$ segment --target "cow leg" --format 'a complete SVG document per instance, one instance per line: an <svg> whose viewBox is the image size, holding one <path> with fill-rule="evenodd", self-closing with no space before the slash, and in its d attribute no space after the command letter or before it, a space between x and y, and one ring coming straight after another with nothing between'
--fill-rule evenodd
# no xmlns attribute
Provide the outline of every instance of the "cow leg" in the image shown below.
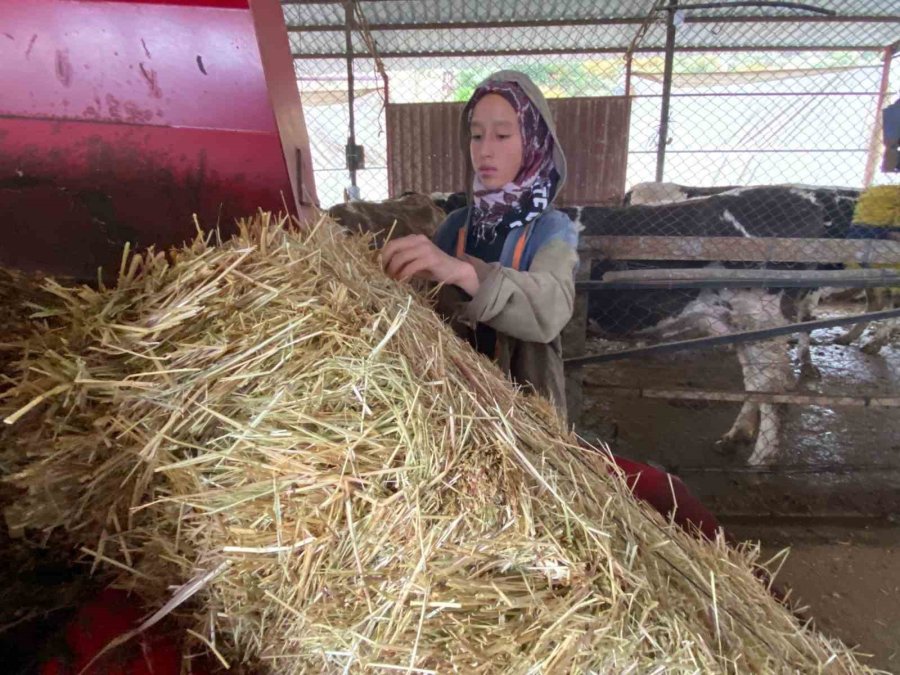
<svg viewBox="0 0 900 675"><path fill-rule="evenodd" d="M880 322L873 336L862 346L861 350L868 355L875 355L879 354L882 348L889 343L891 337L894 331L893 321L888 320Z"/></svg>
<svg viewBox="0 0 900 675"><path fill-rule="evenodd" d="M878 322L873 337L866 342L860 349L865 353L871 355L877 355L888 342L893 331L894 323L892 320ZM888 302L892 295L890 289L882 288L875 289L866 289L871 292L870 303L867 308L868 311L880 311L886 309L889 304L893 306L893 302Z"/></svg>
<svg viewBox="0 0 900 675"><path fill-rule="evenodd" d="M742 370L745 392L783 392L793 387L793 376L788 341L785 337L759 342L741 344L736 347ZM797 313L794 308L786 315L783 295L759 289L745 290L732 290L722 293L733 309L731 320L734 329L742 331L785 325ZM779 406L771 403L745 403L732 428L722 439L723 446L738 438L757 437L749 462L756 464L764 462L778 454L779 432Z"/></svg>
<svg viewBox="0 0 900 675"><path fill-rule="evenodd" d="M811 335L808 331L800 334L797 344L797 357L800 364L800 370L801 376L805 379L821 379L821 372L812 361L811 350Z"/></svg>
<svg viewBox="0 0 900 675"><path fill-rule="evenodd" d="M748 464L754 466L769 463L780 451L780 442L781 404L763 403L760 406L760 420L757 438L753 452L748 459Z"/></svg>
<svg viewBox="0 0 900 675"><path fill-rule="evenodd" d="M862 336L868 326L868 322L861 322L856 324L842 335L834 339L834 344L848 346L852 344Z"/></svg>
<svg viewBox="0 0 900 675"><path fill-rule="evenodd" d="M759 421L759 403L749 400L744 402L738 415L729 431L717 442L717 448L722 452L734 452L737 445L752 441L757 432ZM737 346L737 352L744 376L746 386L749 363L743 346Z"/></svg>
<svg viewBox="0 0 900 675"><path fill-rule="evenodd" d="M716 444L716 448L719 452L731 454L736 450L737 446L752 441L757 430L759 422L759 404L752 401L746 401L742 406L740 411L732 426L727 433L722 436Z"/></svg>
<svg viewBox="0 0 900 675"><path fill-rule="evenodd" d="M801 332L797 344L797 356L800 367L801 378L809 379L821 379L821 373L812 361L811 350L811 332ZM796 320L802 322L812 318L814 308L818 305L821 295L821 289L816 289L805 296L799 303Z"/></svg>
<svg viewBox="0 0 900 675"><path fill-rule="evenodd" d="M842 335L834 339L834 344L849 346L858 340L863 334L868 326L868 322L861 322L854 325ZM866 311L875 311L871 308L878 302L875 291L879 289L867 288L865 292L866 300Z"/></svg>
<svg viewBox="0 0 900 675"><path fill-rule="evenodd" d="M783 392L793 388L792 370L786 340L773 340L745 346L745 381L748 391ZM753 452L748 460L748 464L755 465L768 463L778 455L780 447L780 435L782 404L768 403L764 402L759 404L759 425Z"/></svg>

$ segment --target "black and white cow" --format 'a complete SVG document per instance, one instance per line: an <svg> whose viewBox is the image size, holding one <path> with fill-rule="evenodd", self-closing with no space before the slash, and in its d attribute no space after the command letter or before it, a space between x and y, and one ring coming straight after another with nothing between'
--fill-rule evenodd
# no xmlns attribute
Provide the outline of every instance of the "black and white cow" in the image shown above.
<svg viewBox="0 0 900 675"><path fill-rule="evenodd" d="M736 189L673 202L677 187L663 191L667 204L618 207L585 207L566 209L570 216L583 227L582 235L608 235L701 237L771 237L804 238L843 237L850 224L855 191L799 186L768 186ZM601 291L590 294L589 311L592 326L604 337L611 339L675 340L718 335L781 326L808 318L818 298L818 291L800 289L758 288L750 289L706 289L694 291ZM784 392L796 385L790 359L787 337L736 345L747 391ZM720 443L727 448L756 439L749 464L764 464L776 457L779 450L780 408L776 404L747 402ZM703 267L711 263L656 261L597 261L590 274L599 280L606 271L648 268ZM714 266L736 268L802 269L809 265L789 264L723 263ZM813 372L807 335L801 335L797 353L805 372Z"/></svg>
<svg viewBox="0 0 900 675"><path fill-rule="evenodd" d="M643 182L635 185L623 197L623 206L640 205L655 205L678 202L693 198L711 196L742 187L740 186L728 186L696 187L664 182Z"/></svg>
<svg viewBox="0 0 900 675"><path fill-rule="evenodd" d="M852 225L854 208L861 193L859 189L796 185L785 185L796 193L806 195L813 203L822 206L828 238L871 238L873 234L863 234L869 228ZM625 195L624 205L635 204L671 203L702 196L710 196L726 192L736 194L734 187L694 187L668 183L639 183ZM878 323L867 340L860 344L861 351L870 355L876 355L891 341L892 337L900 328L900 324L895 320L885 320ZM896 288L876 287L865 289L866 311L872 312L900 307L900 291ZM857 324L835 339L833 343L846 346L856 343L864 334L869 323L863 322ZM900 230L894 231L888 229L878 237L900 241ZM823 269L838 269L841 265L819 266ZM846 291L831 290L835 294L846 294ZM824 294L830 289L822 289Z"/></svg>
<svg viewBox="0 0 900 675"><path fill-rule="evenodd" d="M623 205L655 205L680 202L701 197L715 196L725 193L736 195L748 190L756 192L761 189L774 190L785 190L794 195L803 197L822 209L827 238L845 238L851 227L854 208L861 191L853 188L791 184L764 186L727 186L705 187L688 186L672 183L645 182L636 184L624 197ZM790 234L791 226L788 222L780 229L789 234L772 236L796 236ZM769 209L773 214L779 211L778 205L772 205Z"/></svg>

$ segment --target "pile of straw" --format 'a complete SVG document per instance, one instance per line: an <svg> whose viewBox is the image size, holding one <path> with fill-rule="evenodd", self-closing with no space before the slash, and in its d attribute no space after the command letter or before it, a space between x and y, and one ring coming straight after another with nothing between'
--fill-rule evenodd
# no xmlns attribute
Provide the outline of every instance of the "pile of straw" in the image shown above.
<svg viewBox="0 0 900 675"><path fill-rule="evenodd" d="M863 672L852 653L798 623L753 575L754 551L736 551L683 534L634 501L601 452L579 448L547 404L514 390L490 364L454 338L422 301L383 276L366 240L346 237L330 220L298 233L262 215L230 241L210 244L200 238L175 254L171 265L161 255L125 256L116 288L96 290L46 284L57 301L43 313L54 316L53 325L37 324L3 403L8 449L28 461L11 479L27 492L6 515L14 528L65 528L100 566L187 625L194 642L228 664L244 663L278 672L424 672L457 673L742 671Z"/></svg>
<svg viewBox="0 0 900 675"><path fill-rule="evenodd" d="M15 358L20 348L22 340L30 331L30 322L29 318L35 304L47 301L49 298L41 290L39 280L0 268L0 375L5 372L5 367L8 362ZM0 392L3 387L3 380L0 378Z"/></svg>

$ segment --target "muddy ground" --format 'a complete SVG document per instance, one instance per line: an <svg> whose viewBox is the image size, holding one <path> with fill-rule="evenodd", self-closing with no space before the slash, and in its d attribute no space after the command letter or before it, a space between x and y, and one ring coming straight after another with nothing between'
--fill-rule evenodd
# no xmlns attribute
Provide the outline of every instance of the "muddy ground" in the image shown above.
<svg viewBox="0 0 900 675"><path fill-rule="evenodd" d="M784 413L780 455L774 465L756 468L745 465L751 447L740 448L733 454L723 454L715 441L729 429L739 409L739 404L636 398L610 392L607 387L693 389L742 391L742 372L733 350L725 348L592 365L585 369L584 410L578 429L588 440L605 439L616 454L659 465L680 476L736 537L760 541L766 555L792 547L778 580L793 589L793 597L810 606L808 612L826 632L873 655L871 665L900 673L900 454L900 408L802 406L788 406ZM876 356L865 355L855 346L844 347L831 344L842 328L814 332L813 359L822 377L801 381L796 391L843 396L900 396L900 345L895 342ZM592 339L588 351L609 351L623 347ZM817 319L847 311L846 306L821 307Z"/></svg>
<svg viewBox="0 0 900 675"><path fill-rule="evenodd" d="M790 601L803 608L803 615L812 618L816 626L826 634L856 648L863 662L872 667L900 674L900 527L872 525L848 526L802 526L728 525L729 529L737 538L761 541L764 561L789 547L787 558L776 578L777 583L791 591Z"/></svg>

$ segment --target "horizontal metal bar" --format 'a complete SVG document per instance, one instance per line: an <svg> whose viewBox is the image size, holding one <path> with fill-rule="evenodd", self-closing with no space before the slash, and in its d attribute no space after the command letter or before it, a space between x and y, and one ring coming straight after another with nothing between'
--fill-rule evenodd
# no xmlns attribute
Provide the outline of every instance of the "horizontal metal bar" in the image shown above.
<svg viewBox="0 0 900 675"><path fill-rule="evenodd" d="M478 50L469 51L447 50L399 51L379 51L378 57L382 59L407 58L423 58L504 56L607 54L623 54L627 51L628 45L614 47L600 48L595 47L563 49L558 48L538 49ZM785 44L781 45L749 46L679 47L677 53L758 52L874 52L883 53L884 45L867 45L849 46L817 45L801 46ZM296 60L346 59L345 51L316 53L292 53L292 57ZM661 47L640 47L635 49L632 53L653 54L662 54L665 48Z"/></svg>
<svg viewBox="0 0 900 675"><path fill-rule="evenodd" d="M737 278L733 280L721 279L672 280L657 279L653 280L613 281L604 281L596 280L576 282L576 291L621 290L680 290L703 289L754 288L819 288L823 287L846 288L877 288L889 286L900 286L900 276L889 279L855 278L836 279L820 278L770 279L745 279Z"/></svg>
<svg viewBox="0 0 900 675"><path fill-rule="evenodd" d="M667 150L667 154L714 154L718 155L729 154L752 154L756 155L761 154L845 154L858 153L868 150L865 148L815 148L793 149L780 149L776 148L766 149L761 148L709 149L697 148L699 149ZM656 154L651 151L633 151L628 154Z"/></svg>
<svg viewBox="0 0 900 675"><path fill-rule="evenodd" d="M731 334L666 343L608 353L587 355L564 359L564 365L571 368L589 364L609 362L623 359L670 353L683 350L709 348L709 347L766 340L774 337L851 324L889 319L900 317L900 308L851 316L790 324L789 325L751 331L737 332Z"/></svg>
<svg viewBox="0 0 900 675"><path fill-rule="evenodd" d="M900 466L895 466L880 464L859 464L829 463L827 464L811 464L740 466L729 467L704 465L692 466L677 466L677 473L704 474L807 474L830 473L881 472L900 472Z"/></svg>
<svg viewBox="0 0 900 675"><path fill-rule="evenodd" d="M379 51L378 55L381 59L404 58L424 58L502 56L555 55L574 55L598 53L622 54L626 51L624 47L612 47L614 48L564 49L524 49L463 51L453 50L434 50L398 52L391 52ZM291 55L296 60L327 59L345 59L345 52L334 52L315 54L299 54L295 52ZM660 50L652 50L656 52Z"/></svg>
<svg viewBox="0 0 900 675"><path fill-rule="evenodd" d="M773 237L689 237L594 235L587 234L580 237L578 249L583 260L593 259L690 261L694 262L713 261L833 264L845 264L851 261L862 264L900 264L900 242L869 239L837 239Z"/></svg>
<svg viewBox="0 0 900 675"><path fill-rule="evenodd" d="M734 23L738 24L749 23L900 23L900 16L896 15L839 15L827 16L822 15L816 16L755 16L743 15L739 16L707 15L700 17L692 17L688 15L685 19L685 23Z"/></svg>
<svg viewBox="0 0 900 675"><path fill-rule="evenodd" d="M609 271L603 274L603 281L642 281L646 280L661 281L704 280L731 280L740 279L752 280L771 279L776 281L789 280L800 277L815 277L826 282L848 278L895 282L900 280L900 271L888 269L868 269L809 270L725 268L708 266L692 268L662 268Z"/></svg>
<svg viewBox="0 0 900 675"><path fill-rule="evenodd" d="M369 24L367 28L371 31L395 31L400 32L420 30L471 29L525 28L532 27L538 28L551 27L609 25L640 25L646 20L642 17L622 17L616 18L549 19L527 20L500 20L493 22L477 22L455 21L440 23L424 22L420 23L388 24ZM344 30L343 24L315 25L306 26L293 24L286 27L288 32L339 32Z"/></svg>
<svg viewBox="0 0 900 675"><path fill-rule="evenodd" d="M889 286L900 286L900 271L884 269L798 270L738 269L700 267L685 269L647 269L605 272L602 280L585 280L576 283L576 290L582 291L603 290L637 290L654 289L667 290L705 288L813 288L824 287L855 288L875 288Z"/></svg>
<svg viewBox="0 0 900 675"><path fill-rule="evenodd" d="M835 16L837 11L822 8L804 3L790 2L785 2L774 0L763 0L749 1L731 0L727 2L685 3L678 5L662 5L655 7L657 11L670 10L668 11L683 10L688 11L702 9L723 9L737 7L759 7L792 9L829 16Z"/></svg>
<svg viewBox="0 0 900 675"><path fill-rule="evenodd" d="M875 91L863 92L854 92L850 91L844 92L827 92L823 91L815 92L795 92L786 91L782 92L729 92L728 94L716 93L672 93L671 98L721 98L726 95L728 98L750 97L757 98L790 97L820 97L853 96L863 97L878 96L879 92ZM634 98L649 98L656 97L661 98L662 94L652 95L639 94Z"/></svg>
<svg viewBox="0 0 900 675"><path fill-rule="evenodd" d="M821 394L804 394L776 392L720 391L712 390L641 388L599 384L601 385L588 385L591 389L604 391L623 398L638 398L653 399L743 403L747 401L766 403L809 405L835 407L891 408L900 407L900 396L836 396Z"/></svg>
<svg viewBox="0 0 900 675"><path fill-rule="evenodd" d="M465 21L406 23L370 23L367 28L371 31L392 31L403 32L421 30L456 30L477 29L486 30L504 28L541 28L575 26L632 25L643 25L646 17L593 17L591 18L545 19L505 19L494 21ZM734 23L738 24L755 23L900 23L900 17L871 15L846 16L790 17L742 16L736 17L716 15L718 16L687 16L684 23L703 24ZM286 26L287 32L342 32L346 29L342 24L314 24L310 25L290 24Z"/></svg>
<svg viewBox="0 0 900 675"><path fill-rule="evenodd" d="M717 518L721 524L729 526L743 525L748 526L752 525L763 526L770 525L783 527L790 526L801 526L805 529L820 526L840 526L851 527L858 530L862 527L882 526L897 527L886 516L874 514L856 514L852 513L836 514L798 514L758 513L740 514L718 513ZM772 473L778 473L777 466ZM793 537L791 543L794 543Z"/></svg>

